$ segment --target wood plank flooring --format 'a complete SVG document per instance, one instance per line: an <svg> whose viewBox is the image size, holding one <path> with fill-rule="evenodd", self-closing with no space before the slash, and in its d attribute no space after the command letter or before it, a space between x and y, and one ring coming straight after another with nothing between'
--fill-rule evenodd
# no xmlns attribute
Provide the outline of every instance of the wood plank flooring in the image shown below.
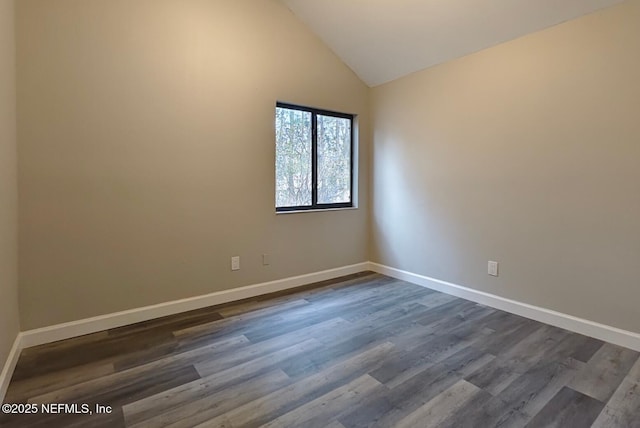
<svg viewBox="0 0 640 428"><path fill-rule="evenodd" d="M637 352L369 272L263 297L182 314L24 350L20 358L5 401L9 403L56 403L112 406L110 414L68 414L0 415L2 428L50 427L342 427L596 427L601 428L640 427L640 360Z"/></svg>

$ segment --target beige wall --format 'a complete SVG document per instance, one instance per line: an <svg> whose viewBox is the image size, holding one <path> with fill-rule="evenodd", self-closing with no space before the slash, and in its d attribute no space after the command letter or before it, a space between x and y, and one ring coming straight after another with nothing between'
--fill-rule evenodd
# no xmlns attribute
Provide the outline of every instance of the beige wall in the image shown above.
<svg viewBox="0 0 640 428"><path fill-rule="evenodd" d="M640 262L640 1L632 1L404 78L374 89L372 96L373 146L372 259L377 262L626 329L640 331L640 319L638 315ZM487 260L500 261L500 278L487 277Z"/></svg>
<svg viewBox="0 0 640 428"><path fill-rule="evenodd" d="M640 143L640 0L630 0L621 5L413 75L370 91L278 1L224 0L20 0L18 10L18 128L20 136L20 298L23 329L28 329L365 261L368 253L374 261L627 329L640 331L636 305L640 298ZM273 106L278 100L360 114L360 210L274 215ZM11 237L2 240L2 269L0 305L16 300L15 279L15 181L12 85L12 32L2 22L0 54L11 59L0 63L0 93L2 148L2 195L0 232ZM16 306L9 303L0 333L0 357L17 332ZM500 278L486 276L487 260L501 261ZM242 255L242 271L230 273L229 257ZM372 170L367 169L370 127L374 132ZM272 266L261 267L261 253L270 253ZM13 2L1 0L2 13Z"/></svg>
<svg viewBox="0 0 640 428"><path fill-rule="evenodd" d="M0 372L4 364L19 330L17 279L17 203L16 108L15 58L14 19L14 0L0 0Z"/></svg>
<svg viewBox="0 0 640 428"><path fill-rule="evenodd" d="M367 130L368 90L364 84L276 0L20 0L18 7L18 99L20 147L20 297L23 328L28 329L360 262L367 260L367 132L360 136L360 206L359 210L283 215L274 215L274 107L277 100L360 114L361 129ZM229 264L231 255L242 256L242 270L232 274ZM263 268L260 254L271 254L271 266Z"/></svg>

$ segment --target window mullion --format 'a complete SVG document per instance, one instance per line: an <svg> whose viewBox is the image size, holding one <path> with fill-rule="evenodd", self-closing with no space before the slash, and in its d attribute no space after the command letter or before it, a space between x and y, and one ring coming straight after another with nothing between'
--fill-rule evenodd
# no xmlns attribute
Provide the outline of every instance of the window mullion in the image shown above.
<svg viewBox="0 0 640 428"><path fill-rule="evenodd" d="M318 196L318 166L317 151L318 147L317 138L317 115L314 111L312 114L312 206L317 206Z"/></svg>

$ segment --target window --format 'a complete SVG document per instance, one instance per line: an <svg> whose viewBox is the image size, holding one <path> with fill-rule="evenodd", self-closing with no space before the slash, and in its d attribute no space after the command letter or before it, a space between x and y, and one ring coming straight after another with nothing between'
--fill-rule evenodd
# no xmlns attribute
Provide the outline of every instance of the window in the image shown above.
<svg viewBox="0 0 640 428"><path fill-rule="evenodd" d="M332 112L281 103L276 105L276 210L280 212L289 211L353 207L353 115Z"/></svg>

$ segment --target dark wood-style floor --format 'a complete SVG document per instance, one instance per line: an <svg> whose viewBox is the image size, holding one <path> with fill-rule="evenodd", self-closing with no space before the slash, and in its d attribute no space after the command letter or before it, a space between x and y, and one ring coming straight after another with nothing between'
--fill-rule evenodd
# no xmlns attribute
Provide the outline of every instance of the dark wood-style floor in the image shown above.
<svg viewBox="0 0 640 428"><path fill-rule="evenodd" d="M112 414L0 416L1 427L258 427L496 427L640 427L640 363L636 352L376 274L364 273L283 294L183 314L25 350L21 356L5 401L13 403L70 403L114 406Z"/></svg>

